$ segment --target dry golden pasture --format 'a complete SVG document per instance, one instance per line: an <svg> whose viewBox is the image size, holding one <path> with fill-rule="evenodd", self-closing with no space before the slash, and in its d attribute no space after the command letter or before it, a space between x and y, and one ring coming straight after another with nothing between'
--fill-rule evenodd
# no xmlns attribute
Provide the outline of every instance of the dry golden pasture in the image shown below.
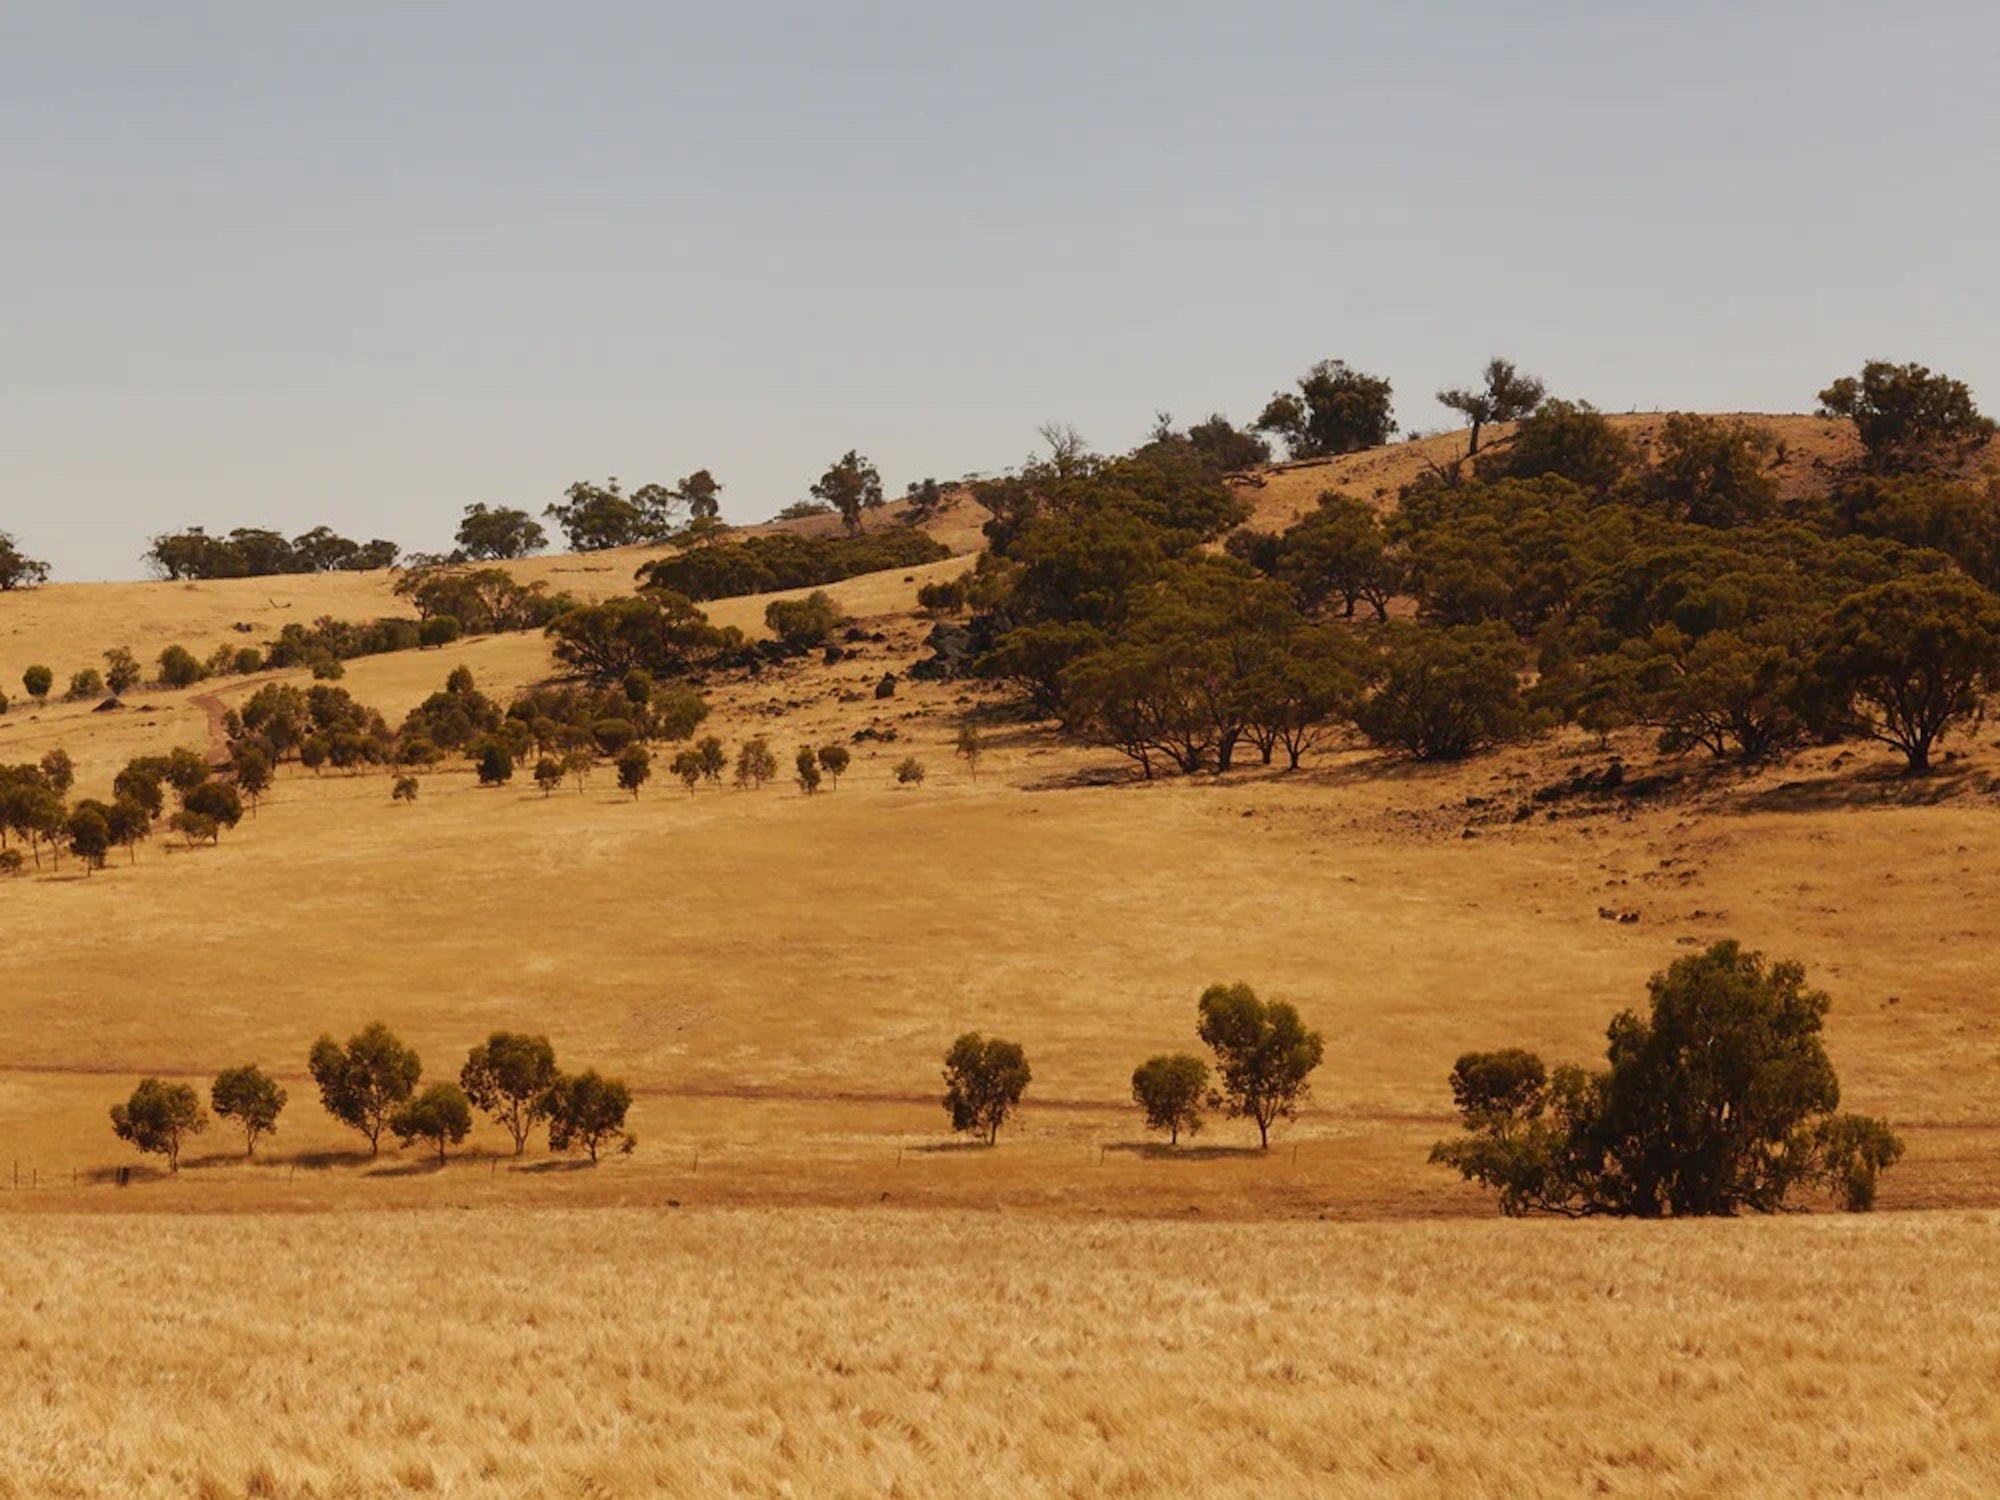
<svg viewBox="0 0 2000 1500"><path fill-rule="evenodd" d="M0 1219L0 1497L467 1497L1204 1495L1209 1496L1980 1496L2000 1488L2000 1317L1993 1294L2000 1216L1971 1212L1648 1225L1477 1222L1357 1225L1103 1221L972 1212L652 1209L637 1211Z"/></svg>

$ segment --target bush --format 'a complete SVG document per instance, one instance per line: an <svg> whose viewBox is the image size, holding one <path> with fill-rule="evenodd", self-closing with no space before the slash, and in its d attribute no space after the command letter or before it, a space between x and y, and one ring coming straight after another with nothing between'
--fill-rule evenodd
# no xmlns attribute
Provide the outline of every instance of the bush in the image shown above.
<svg viewBox="0 0 2000 1500"><path fill-rule="evenodd" d="M543 756L536 763L532 777L547 798L560 785L566 773L562 764L553 757Z"/></svg>
<svg viewBox="0 0 2000 1500"><path fill-rule="evenodd" d="M440 647L452 644L462 637L463 631L460 621L447 613L426 618L418 625L418 637L420 648Z"/></svg>
<svg viewBox="0 0 2000 1500"><path fill-rule="evenodd" d="M54 671L45 665L36 664L28 667L23 674L23 684L28 695L39 703L46 699L54 684Z"/></svg>
<svg viewBox="0 0 2000 1500"><path fill-rule="evenodd" d="M630 744L618 753L615 762L618 785L637 799L643 786L650 778L652 767L651 753L643 745Z"/></svg>
<svg viewBox="0 0 2000 1500"><path fill-rule="evenodd" d="M110 1115L116 1137L132 1143L142 1153L165 1155L172 1173L177 1173L182 1146L189 1137L202 1133L210 1122L194 1090L185 1084L167 1084L157 1078L145 1078L126 1102L112 1107Z"/></svg>
<svg viewBox="0 0 2000 1500"><path fill-rule="evenodd" d="M1503 1214L1544 1211L1567 1215L1698 1216L1781 1211L1795 1188L1816 1186L1831 1192L1851 1211L1872 1206L1877 1176L1901 1157L1903 1145L1880 1120L1838 1114L1839 1085L1820 1038L1829 997L1804 985L1804 969L1793 961L1772 964L1726 940L1678 961L1650 981L1651 1015L1622 1012L1609 1024L1608 1068L1591 1074L1571 1066L1548 1073L1538 1056L1518 1049L1462 1056L1450 1079L1467 1134L1434 1146L1430 1159L1498 1192Z"/></svg>
<svg viewBox="0 0 2000 1500"><path fill-rule="evenodd" d="M86 668L72 674L66 696L71 702L102 696L105 690L104 678L95 668Z"/></svg>
<svg viewBox="0 0 2000 1500"><path fill-rule="evenodd" d="M1147 1128L1169 1132L1170 1144L1176 1144L1182 1130L1193 1136L1202 1126L1201 1107L1208 1093L1209 1070L1204 1060L1190 1054L1158 1055L1141 1064L1132 1075L1132 1098L1145 1110Z"/></svg>
<svg viewBox="0 0 2000 1500"><path fill-rule="evenodd" d="M777 775L777 763L765 739L760 736L747 741L740 749L735 764L735 781L738 786L757 790Z"/></svg>
<svg viewBox="0 0 2000 1500"><path fill-rule="evenodd" d="M960 1036L945 1056L944 1079L948 1087L943 1102L954 1131L976 1133L990 1146L996 1142L999 1128L1016 1108L1032 1076L1023 1049L1015 1043L996 1038L988 1039L975 1032Z"/></svg>
<svg viewBox="0 0 2000 1500"><path fill-rule="evenodd" d="M851 754L846 747L835 744L830 744L818 748L817 757L820 767L832 780L836 790L841 776L847 771L851 761Z"/></svg>
<svg viewBox="0 0 2000 1500"><path fill-rule="evenodd" d="M802 792L809 796L818 792L822 780L822 772L812 747L800 747L795 756L795 778Z"/></svg>
<svg viewBox="0 0 2000 1500"><path fill-rule="evenodd" d="M775 636L787 647L802 650L821 645L847 618L832 598L823 591L816 590L802 599L773 601L766 608L764 620Z"/></svg>
<svg viewBox="0 0 2000 1500"><path fill-rule="evenodd" d="M1399 749L1422 761L1454 760L1521 736L1530 723L1518 680L1524 654L1513 632L1498 624L1437 629L1406 626L1391 630L1381 687L1356 710L1356 724L1371 741Z"/></svg>
<svg viewBox="0 0 2000 1500"><path fill-rule="evenodd" d="M413 804L418 800L420 785L418 778L412 775L400 775L395 778L392 789L392 801L408 804Z"/></svg>
<svg viewBox="0 0 2000 1500"><path fill-rule="evenodd" d="M108 649L104 654L106 665L104 676L111 693L121 696L135 687L142 681L143 672L133 652L126 647Z"/></svg>
<svg viewBox="0 0 2000 1500"><path fill-rule="evenodd" d="M865 573L916 566L950 557L950 549L919 530L897 529L837 538L808 537L792 533L771 533L697 548L647 565L637 574L646 590L667 590L695 601L822 586Z"/></svg>
<svg viewBox="0 0 2000 1500"><path fill-rule="evenodd" d="M895 769L894 775L897 784L901 786L920 785L925 779L925 767L921 761L912 756L902 760Z"/></svg>
<svg viewBox="0 0 2000 1500"><path fill-rule="evenodd" d="M483 786L501 786L512 780L515 770L513 758L503 745L489 741L481 749L477 764L479 784Z"/></svg>
<svg viewBox="0 0 2000 1500"><path fill-rule="evenodd" d="M202 663L183 646L176 644L163 649L159 658L160 681L170 688L184 688L200 682L206 674Z"/></svg>

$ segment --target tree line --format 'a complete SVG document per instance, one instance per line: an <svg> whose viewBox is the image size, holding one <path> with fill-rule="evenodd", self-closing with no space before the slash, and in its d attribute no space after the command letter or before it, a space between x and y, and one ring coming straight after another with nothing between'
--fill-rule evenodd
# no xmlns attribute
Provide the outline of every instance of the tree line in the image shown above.
<svg viewBox="0 0 2000 1500"><path fill-rule="evenodd" d="M590 1069L571 1075L562 1071L546 1036L499 1031L471 1049L456 1079L424 1084L421 1056L378 1021L341 1043L328 1033L314 1042L306 1062L324 1109L334 1120L362 1135L374 1157L386 1132L407 1147L420 1141L444 1163L448 1149L465 1141L477 1109L507 1131L518 1157L536 1128L545 1129L550 1151L583 1150L594 1164L609 1145L630 1153L638 1140L626 1127L632 1097L625 1082ZM170 1173L177 1173L186 1142L208 1130L212 1115L243 1135L245 1157L254 1157L259 1140L275 1134L290 1097L281 1083L251 1063L225 1069L212 1080L207 1109L193 1086L147 1077L110 1114L113 1132L141 1152L165 1156Z"/></svg>

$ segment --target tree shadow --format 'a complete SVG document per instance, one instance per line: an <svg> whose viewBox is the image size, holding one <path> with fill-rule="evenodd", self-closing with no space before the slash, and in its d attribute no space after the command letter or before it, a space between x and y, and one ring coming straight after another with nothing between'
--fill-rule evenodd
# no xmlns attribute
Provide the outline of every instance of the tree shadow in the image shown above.
<svg viewBox="0 0 2000 1500"><path fill-rule="evenodd" d="M984 1152L994 1149L985 1140L972 1140L955 1139L918 1144L901 1148L913 1154L933 1155Z"/></svg>
<svg viewBox="0 0 2000 1500"><path fill-rule="evenodd" d="M427 1157L422 1161L379 1166L363 1174L370 1178L402 1178L432 1175L442 1172L449 1163L440 1161L433 1157Z"/></svg>
<svg viewBox="0 0 2000 1500"><path fill-rule="evenodd" d="M1939 768L1917 776L1891 768L1872 768L1849 774L1833 774L1789 780L1771 788L1732 799L1723 810L1734 813L1807 813L1865 808L1932 807L1964 797L1994 793L1995 775L1966 768Z"/></svg>
<svg viewBox="0 0 2000 1500"><path fill-rule="evenodd" d="M121 1172L125 1184L138 1185L170 1180L171 1174L164 1168L135 1163L125 1166L113 1166L90 1169L78 1173L78 1181L87 1184L121 1184Z"/></svg>
<svg viewBox="0 0 2000 1500"><path fill-rule="evenodd" d="M1180 1161L1205 1161L1244 1158L1269 1158L1275 1153L1253 1146L1217 1145L1196 1146L1184 1144L1174 1145L1159 1141L1107 1143L1103 1148L1106 1152L1133 1155L1149 1160Z"/></svg>
<svg viewBox="0 0 2000 1500"><path fill-rule="evenodd" d="M380 1160L378 1156L356 1149L301 1152L287 1158L266 1157L257 1159L258 1166L276 1167L281 1165L312 1170L321 1170L339 1167L361 1167Z"/></svg>
<svg viewBox="0 0 2000 1500"><path fill-rule="evenodd" d="M588 1171L600 1164L586 1157L579 1158L551 1158L529 1163L513 1165L508 1168L512 1172L539 1175L543 1174Z"/></svg>

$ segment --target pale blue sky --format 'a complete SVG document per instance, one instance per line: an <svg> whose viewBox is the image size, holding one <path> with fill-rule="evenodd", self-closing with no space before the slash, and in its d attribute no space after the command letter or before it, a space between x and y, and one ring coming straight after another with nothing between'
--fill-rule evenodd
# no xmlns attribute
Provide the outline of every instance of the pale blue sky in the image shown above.
<svg viewBox="0 0 2000 1500"><path fill-rule="evenodd" d="M708 465L735 520L767 517L850 445L874 457L890 485L1016 463L1045 419L1069 420L1104 448L1136 442L1156 410L1244 419L1317 357L1338 356L1393 379L1404 424L1442 425L1430 394L1500 352L1603 408L1807 409L1825 381L1876 354L1946 368L1999 408L2000 6L1965 3L1330 3L869 4L147 3L0 1L0 524L67 578L136 576L146 535L185 524L336 528L440 548L469 501L541 507L580 476L666 481Z"/></svg>

